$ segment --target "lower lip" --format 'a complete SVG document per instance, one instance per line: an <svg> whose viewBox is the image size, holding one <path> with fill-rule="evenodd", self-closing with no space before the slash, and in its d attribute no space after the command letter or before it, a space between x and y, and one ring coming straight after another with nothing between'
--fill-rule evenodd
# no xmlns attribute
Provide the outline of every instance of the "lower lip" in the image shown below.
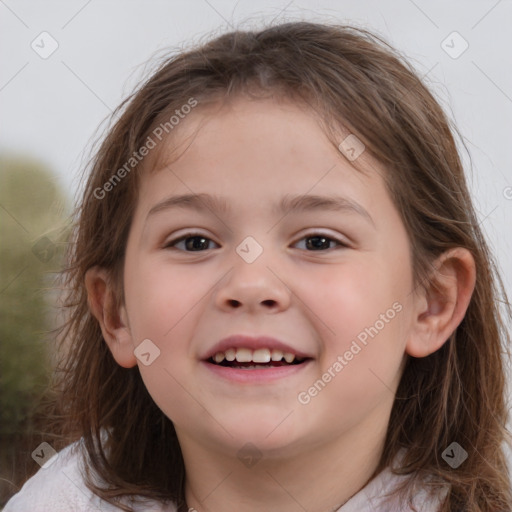
<svg viewBox="0 0 512 512"><path fill-rule="evenodd" d="M232 382L247 383L255 384L260 383L265 383L292 376L301 372L310 364L312 360L308 360L300 364L285 366L257 369L241 369L226 367L203 361L202 362L206 367L209 370L220 377Z"/></svg>

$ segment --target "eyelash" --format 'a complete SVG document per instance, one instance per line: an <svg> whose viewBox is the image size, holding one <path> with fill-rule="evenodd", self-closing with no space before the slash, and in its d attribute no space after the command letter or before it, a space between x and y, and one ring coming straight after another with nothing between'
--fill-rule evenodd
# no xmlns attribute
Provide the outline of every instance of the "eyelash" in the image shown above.
<svg viewBox="0 0 512 512"><path fill-rule="evenodd" d="M192 238L200 237L213 242L210 238L201 233L193 232L189 232L173 240L168 241L163 248L166 249L175 248L174 246L178 243L185 240ZM326 233L318 232L313 232L305 235L297 241L309 238L324 238L329 241L335 242L337 245L337 247L347 248L349 244L342 242L342 241L327 235ZM308 252L325 252L333 250L336 247L325 250L321 249L317 251L308 251L305 249ZM181 252L206 252L204 251L187 251L185 250Z"/></svg>

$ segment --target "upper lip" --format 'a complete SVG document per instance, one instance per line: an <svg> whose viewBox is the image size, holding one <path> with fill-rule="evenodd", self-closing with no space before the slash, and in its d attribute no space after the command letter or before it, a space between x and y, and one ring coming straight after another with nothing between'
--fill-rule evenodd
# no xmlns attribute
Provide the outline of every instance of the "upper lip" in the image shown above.
<svg viewBox="0 0 512 512"><path fill-rule="evenodd" d="M224 352L230 348L247 348L253 350L264 348L280 350L285 353L291 353L302 358L312 358L312 356L295 348L292 347L284 342L269 336L250 336L239 334L235 334L222 339L213 346L203 355L202 360L207 360L219 352Z"/></svg>

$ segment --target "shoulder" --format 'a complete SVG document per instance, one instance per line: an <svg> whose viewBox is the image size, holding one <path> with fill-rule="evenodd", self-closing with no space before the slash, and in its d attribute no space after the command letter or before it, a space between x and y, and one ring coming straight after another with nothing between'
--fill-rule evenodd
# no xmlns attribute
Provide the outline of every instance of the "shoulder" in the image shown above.
<svg viewBox="0 0 512 512"><path fill-rule="evenodd" d="M400 476L394 475L389 469L385 469L382 473L377 476L338 510L337 512L359 512L363 510L374 512L411 512L414 510L417 512L431 512L438 509L446 493L447 489L442 492L435 494L428 493L426 488L417 489L413 497L412 505L416 508L411 508L408 504L400 499L400 496L394 493L397 486L403 482L406 478Z"/></svg>
<svg viewBox="0 0 512 512"><path fill-rule="evenodd" d="M65 448L50 459L26 482L18 493L12 497L2 512L21 512L25 511L40 512L52 511L57 512L94 510L96 505L94 497L98 499L85 485L80 469L80 442L76 442ZM102 505L101 510L110 511L119 510L116 508L107 508Z"/></svg>
<svg viewBox="0 0 512 512"><path fill-rule="evenodd" d="M423 482L418 488L417 484L412 491L412 502L413 508L400 499L400 496L395 492L399 486L408 480L407 475L398 475L393 472L389 466L376 476L362 489L340 508L337 512L359 512L363 510L374 512L412 512L414 509L417 512L431 512L439 508L448 491L447 486L441 490L434 492L428 490L427 482ZM405 450L401 450L392 465L398 464L403 456Z"/></svg>
<svg viewBox="0 0 512 512"><path fill-rule="evenodd" d="M122 510L104 501L86 487L82 469L83 461L81 441L77 441L57 453L42 466L34 476L27 480L19 492L10 499L4 508L3 512L64 512L87 512L91 511L116 512ZM161 512L165 510L156 504L150 509L144 509L153 512ZM176 512L172 509L165 512Z"/></svg>

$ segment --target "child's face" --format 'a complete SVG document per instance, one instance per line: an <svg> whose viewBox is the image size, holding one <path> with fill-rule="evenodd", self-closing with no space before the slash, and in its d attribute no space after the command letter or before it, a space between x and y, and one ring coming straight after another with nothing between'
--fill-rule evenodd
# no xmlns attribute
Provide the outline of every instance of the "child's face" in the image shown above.
<svg viewBox="0 0 512 512"><path fill-rule="evenodd" d="M371 171L364 177L331 145L313 117L292 104L282 105L269 100L249 101L241 99L213 115L199 107L173 130L173 144L179 141L189 146L176 162L143 176L138 203L128 240L124 274L126 318L129 325L131 364L138 364L147 389L162 411L173 421L182 445L188 439L212 450L235 453L249 441L261 449L276 449L283 453L336 440L343 434L385 431L399 379L412 320L412 271L408 238L403 223L385 187L381 168L364 152L359 158ZM274 337L313 358L305 364L283 368L278 378L273 370L257 370L261 380L252 379L248 368L246 382L235 380L234 372L201 360L219 340L234 334ZM335 210L322 207L286 213L273 208L284 198L306 198L312 195L345 198L359 207ZM227 204L227 211L179 207L151 209L170 198L190 193L214 195ZM148 338L161 352L148 367L133 357L133 349ZM178 242L174 249L165 245L190 231L200 238ZM344 246L324 238L338 239Z"/></svg>

